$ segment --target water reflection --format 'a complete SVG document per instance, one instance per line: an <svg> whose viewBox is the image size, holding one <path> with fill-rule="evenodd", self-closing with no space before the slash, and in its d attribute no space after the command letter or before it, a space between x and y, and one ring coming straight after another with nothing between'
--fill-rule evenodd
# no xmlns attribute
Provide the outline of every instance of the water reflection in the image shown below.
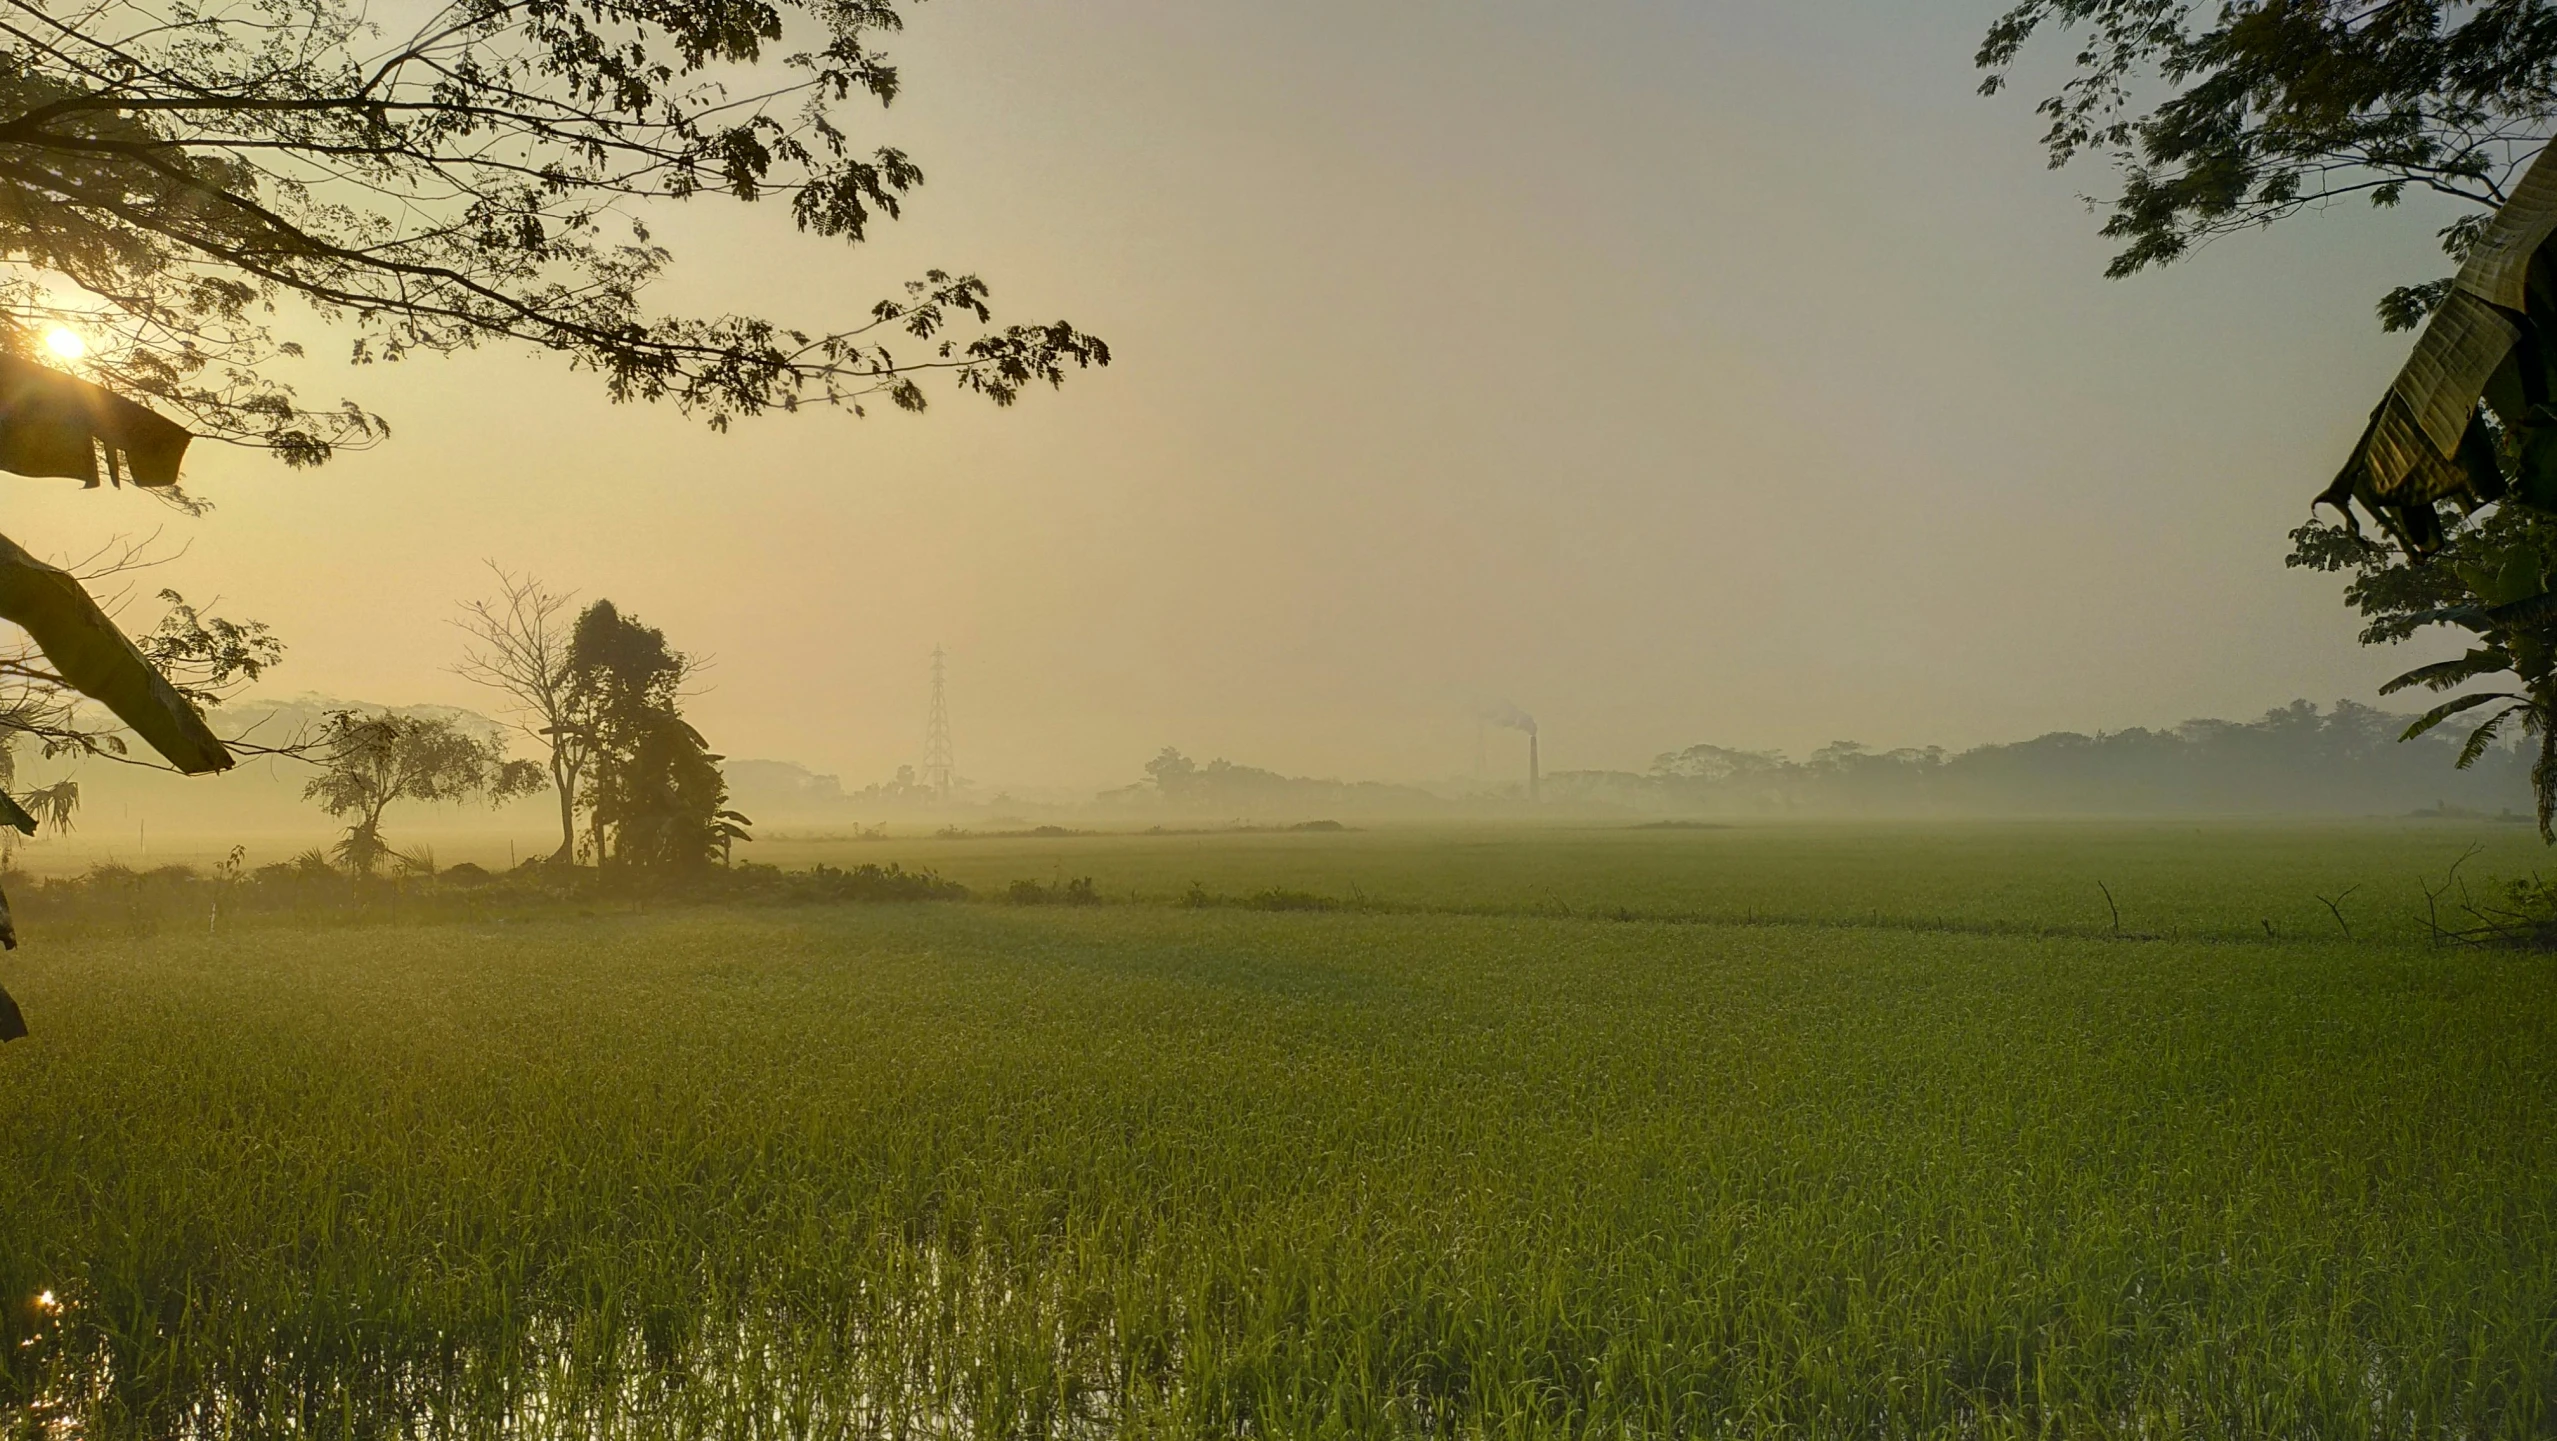
<svg viewBox="0 0 2557 1441"><path fill-rule="evenodd" d="M1103 1437L1127 1434L1135 1410L1158 1411L1171 1379L1101 1362L1114 1339L1095 1332L1074 1345L954 1345L949 1317L912 1317L912 1325L819 1324L771 1313L707 1323L663 1315L623 1318L612 1305L575 1317L531 1321L511 1335L470 1342L366 1327L314 1351L232 1316L214 1324L195 1315L184 1339L165 1328L116 1338L47 1291L32 1308L40 1322L0 1373L0 1437L10 1441L145 1438L150 1441L234 1441L241 1437L562 1438L661 1441L698 1437L777 1438Z"/></svg>

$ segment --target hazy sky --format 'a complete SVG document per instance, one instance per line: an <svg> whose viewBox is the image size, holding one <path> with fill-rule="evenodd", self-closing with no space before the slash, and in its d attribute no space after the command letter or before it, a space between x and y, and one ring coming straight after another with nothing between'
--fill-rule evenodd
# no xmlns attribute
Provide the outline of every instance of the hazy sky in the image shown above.
<svg viewBox="0 0 2557 1441"><path fill-rule="evenodd" d="M1119 363L1008 412L940 393L931 415L769 417L715 436L667 412L608 405L593 377L506 352L309 377L312 399L351 393L392 418L393 441L310 474L206 445L189 482L220 509L189 523L138 496L19 481L10 533L41 552L164 523L193 546L166 580L278 625L293 649L273 686L392 702L481 700L451 675L454 602L484 590L483 557L613 600L718 662L696 715L717 749L877 779L920 751L929 650L946 643L961 772L988 782L1124 783L1160 744L1301 773L1404 777L1470 769L1481 700L1509 698L1541 718L1548 767L1631 766L1695 741L1804 751L1831 740L1953 744L2256 712L2296 696L2362 698L2408 659L2360 651L2331 579L2284 571L2285 536L2343 456L2405 349L2370 318L2382 290L2442 272L2428 211L2315 215L2128 283L2102 279L2107 249L2080 198L2110 177L2043 168L2028 93L1980 99L1969 55L2001 0L1580 0L1580 4L934 0L895 47L908 88L874 133L913 152L931 178L904 222L859 250L792 236L781 208L704 204L660 224L681 257L669 309L762 308L815 327L847 320L925 265L981 271L1012 318L1070 317L1111 341Z"/></svg>

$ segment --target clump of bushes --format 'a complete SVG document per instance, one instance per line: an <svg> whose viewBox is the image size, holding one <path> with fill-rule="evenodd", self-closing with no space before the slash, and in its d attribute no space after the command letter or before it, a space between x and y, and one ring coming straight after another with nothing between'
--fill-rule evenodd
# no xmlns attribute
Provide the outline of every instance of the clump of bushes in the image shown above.
<svg viewBox="0 0 2557 1441"><path fill-rule="evenodd" d="M465 918L497 910L538 911L551 905L628 898L654 903L840 904L965 901L970 889L927 870L910 871L894 864L864 864L845 869L822 864L801 872L755 863L687 870L595 870L533 859L504 874L467 862L437 869L426 859L388 876L354 873L315 849L286 861L248 868L234 855L209 874L179 864L140 870L110 861L79 875L36 880L13 875L6 884L23 916L74 925L105 923L149 930L168 920L218 928L246 915L267 914Z"/></svg>
<svg viewBox="0 0 2557 1441"><path fill-rule="evenodd" d="M750 862L711 870L697 878L698 889L711 899L743 899L806 903L852 903L962 901L972 897L969 888L929 870L907 871L897 864L866 863L846 869L820 863L807 871L785 871L774 865Z"/></svg>
<svg viewBox="0 0 2557 1441"><path fill-rule="evenodd" d="M1015 880L1007 890L1007 899L1015 905L1091 905L1100 903L1101 899L1093 878L1084 877L1047 884L1031 879Z"/></svg>
<svg viewBox="0 0 2557 1441"><path fill-rule="evenodd" d="M1330 911L1358 908L1360 903L1342 900L1305 891L1280 888L1271 888L1240 897L1209 893L1200 883L1194 882L1176 904L1183 909L1240 909L1281 912L1294 911Z"/></svg>

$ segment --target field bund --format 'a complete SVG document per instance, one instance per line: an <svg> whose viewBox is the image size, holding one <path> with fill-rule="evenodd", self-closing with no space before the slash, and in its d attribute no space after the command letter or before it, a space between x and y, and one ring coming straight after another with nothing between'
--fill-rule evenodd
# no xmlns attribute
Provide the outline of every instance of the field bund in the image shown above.
<svg viewBox="0 0 2557 1441"><path fill-rule="evenodd" d="M2557 961L2429 944L2419 886L2484 838L2476 880L2539 858L2507 834L2373 825L2272 831L2076 828L1464 835L948 842L949 861L866 844L855 859L928 859L970 882L1096 874L1111 905L950 904L493 915L467 922L39 932L5 969L39 1034L0 1056L0 1435L993 1436L2548 1436L2557 1416ZM1282 912L1175 903L1191 885L1213 897L1313 893L1374 909Z"/></svg>

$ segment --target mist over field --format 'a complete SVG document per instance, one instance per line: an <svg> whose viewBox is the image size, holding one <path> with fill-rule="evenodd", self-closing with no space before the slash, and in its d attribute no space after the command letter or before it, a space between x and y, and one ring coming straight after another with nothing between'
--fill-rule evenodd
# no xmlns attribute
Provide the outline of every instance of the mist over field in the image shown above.
<svg viewBox="0 0 2557 1441"><path fill-rule="evenodd" d="M1959 751L1832 744L1799 758L1700 743L1662 754L1641 769L1548 771L1529 802L1523 741L1512 731L1485 740L1483 769L1449 776L1393 779L1294 776L1220 757L1194 758L1168 745L1130 766L1127 784L1094 790L1052 784L961 781L947 794L922 784L914 765L864 783L767 757L723 760L731 803L774 839L1070 830L1108 832L1199 826L1284 828L1319 823L1414 824L1521 821L1591 825L1726 821L2092 817L2525 819L2529 761L2519 750L2499 747L2465 769L2455 768L2457 741L2440 734L2401 744L2406 717L2347 702L2326 709L2301 701L2249 722L2203 721L2090 735L2062 733ZM303 794L312 767L293 757L264 757L209 781L132 767L57 768L80 777L83 811L74 829L15 844L19 863L43 871L117 861L201 859L243 842L266 863L327 843L333 825ZM544 852L548 820L539 802L502 807L463 802L402 809L399 832L435 845L443 860L511 865ZM225 731L282 739L311 732L354 702L312 695L232 706L220 717ZM504 733L499 721L464 708L417 708L485 732Z"/></svg>
<svg viewBox="0 0 2557 1441"><path fill-rule="evenodd" d="M2331 579L2283 569L2284 536L2350 443L2403 346L2369 319L2369 299L2421 269L2450 210L2417 194L2395 211L2319 216L2211 246L2172 272L2113 283L2080 196L2100 175L2045 172L2028 103L1973 95L1972 52L2002 0L1932 5L1225 6L1110 0L921 6L893 45L904 90L869 126L925 160L929 181L848 262L838 245L703 204L654 207L649 220L676 255L665 304L860 313L889 280L938 264L984 273L1005 299L1105 329L1113 366L1005 411L935 392L930 413L762 415L715 435L663 408L608 403L595 379L506 347L348 370L321 336L291 377L315 401L355 390L395 424L391 441L297 474L253 453L199 446L187 483L218 508L185 521L136 492L18 484L19 531L71 555L115 533L161 529L187 553L149 579L272 622L289 647L279 692L487 708L487 697L450 675L455 603L486 593L486 559L622 604L715 664L693 711L723 754L793 760L859 789L919 760L932 646L947 645L962 770L999 788L1124 786L1163 744L1293 775L1413 782L1473 774L1478 708L1505 697L1545 723L1548 770L1631 770L1699 742L1804 757L1833 741L1951 748L2261 713L2299 697L2367 703L2401 659L2354 645Z"/></svg>
<svg viewBox="0 0 2557 1441"><path fill-rule="evenodd" d="M722 1441L2095 1436L2501 1441L2557 1437L2557 0L1644 0L1199 3L1195 0L13 0L0 15L0 1141L0 1437L12 1441Z"/></svg>

